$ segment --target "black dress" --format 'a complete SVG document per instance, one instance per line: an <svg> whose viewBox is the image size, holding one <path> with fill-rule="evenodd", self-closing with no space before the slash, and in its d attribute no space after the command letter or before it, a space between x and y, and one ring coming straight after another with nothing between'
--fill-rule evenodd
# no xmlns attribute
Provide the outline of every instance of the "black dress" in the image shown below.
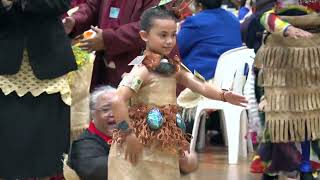
<svg viewBox="0 0 320 180"><path fill-rule="evenodd" d="M0 179L20 179L51 176L62 173L63 161L63 154L68 152L69 145L70 119L70 107L63 101L59 92L48 94L44 92L37 97L28 92L21 97L14 91L6 95L0 86L0 136L1 140L0 157ZM28 52L29 56L29 63L36 78L40 80L49 80L60 77L77 68L70 45L70 41L65 33L59 16L69 8L70 0L21 0L16 2L11 9L4 9L0 0L0 76L10 76L19 72L24 52Z"/></svg>

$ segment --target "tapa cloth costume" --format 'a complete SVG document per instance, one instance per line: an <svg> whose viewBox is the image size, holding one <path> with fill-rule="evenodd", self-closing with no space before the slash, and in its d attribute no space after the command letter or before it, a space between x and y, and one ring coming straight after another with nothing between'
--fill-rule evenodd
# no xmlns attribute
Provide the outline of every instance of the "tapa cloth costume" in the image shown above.
<svg viewBox="0 0 320 180"><path fill-rule="evenodd" d="M152 60L153 55L147 56L142 62L151 72L152 79L144 84L139 80L139 77L134 77L130 74L123 79L120 85L128 87L136 92L135 96L131 98L129 112L130 122L132 125L134 132L144 146L143 152L136 165L132 165L128 160L125 160L123 148L121 148L126 146L125 141L120 148L117 143L117 139L121 136L120 132L115 132L113 139L115 142L112 144L109 156L109 169L108 180L122 180L126 179L135 180L148 180L146 179L160 180L164 179L169 180L175 180L180 179L179 161L179 157L184 155L184 150L187 150L189 144L186 136L181 128L179 128L176 122L176 115L178 111L176 104L176 81L175 72L179 70L180 64L179 60L171 63L176 66L176 71L169 75L159 74L145 64L147 58ZM147 122L148 117L154 109L158 109L164 121L161 127L156 130L151 130L151 129Z"/></svg>
<svg viewBox="0 0 320 180"><path fill-rule="evenodd" d="M294 26L312 32L314 37L305 39L296 39L284 37L278 33L273 33L266 37L265 43L258 52L256 58L256 66L261 67L262 71L259 78L260 83L265 89L265 96L267 101L267 105L265 109L266 115L266 129L267 139L270 137L271 142L285 142L311 140L320 139L320 95L319 91L320 83L319 79L320 77L320 49L319 45L320 41L320 35L319 31L320 19L318 15L307 15L301 16L282 17Z"/></svg>

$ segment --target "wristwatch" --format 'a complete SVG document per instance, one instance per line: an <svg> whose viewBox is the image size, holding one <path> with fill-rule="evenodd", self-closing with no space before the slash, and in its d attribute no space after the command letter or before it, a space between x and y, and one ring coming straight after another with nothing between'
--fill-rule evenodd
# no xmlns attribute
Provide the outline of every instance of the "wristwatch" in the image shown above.
<svg viewBox="0 0 320 180"><path fill-rule="evenodd" d="M116 129L120 130L121 132L130 133L132 132L132 129L129 128L129 125L126 120L122 120L121 122L116 125Z"/></svg>

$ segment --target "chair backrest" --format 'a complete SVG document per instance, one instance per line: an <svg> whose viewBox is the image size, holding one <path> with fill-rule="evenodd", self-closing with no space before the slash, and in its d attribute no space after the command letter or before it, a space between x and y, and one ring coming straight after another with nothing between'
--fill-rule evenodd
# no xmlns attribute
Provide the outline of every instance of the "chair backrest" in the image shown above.
<svg viewBox="0 0 320 180"><path fill-rule="evenodd" d="M245 46L242 47L233 49L232 49L222 54L219 59L218 62L215 75L214 82L215 85L223 89L228 89L234 91L238 93L243 94L243 88L246 82L246 79L248 74L251 70L252 65L254 60L255 54L253 49L249 49Z"/></svg>

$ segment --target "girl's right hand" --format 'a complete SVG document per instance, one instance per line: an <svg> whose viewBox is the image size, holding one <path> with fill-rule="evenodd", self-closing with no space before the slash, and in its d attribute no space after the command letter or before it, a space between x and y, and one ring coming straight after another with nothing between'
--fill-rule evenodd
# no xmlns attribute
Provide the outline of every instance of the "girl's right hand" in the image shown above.
<svg viewBox="0 0 320 180"><path fill-rule="evenodd" d="M293 27L295 26L290 25L286 30L284 33L285 36L295 38L293 39L304 38L309 38L313 36L312 34L306 31L299 28Z"/></svg>
<svg viewBox="0 0 320 180"><path fill-rule="evenodd" d="M129 161L134 165L136 165L138 162L140 156L141 156L143 148L143 144L140 143L139 140L134 133L132 133L126 137L125 155L125 159Z"/></svg>
<svg viewBox="0 0 320 180"><path fill-rule="evenodd" d="M239 94L235 93L231 91L227 91L223 93L224 100L229 103L235 105L245 107L247 106L248 102L245 97Z"/></svg>

